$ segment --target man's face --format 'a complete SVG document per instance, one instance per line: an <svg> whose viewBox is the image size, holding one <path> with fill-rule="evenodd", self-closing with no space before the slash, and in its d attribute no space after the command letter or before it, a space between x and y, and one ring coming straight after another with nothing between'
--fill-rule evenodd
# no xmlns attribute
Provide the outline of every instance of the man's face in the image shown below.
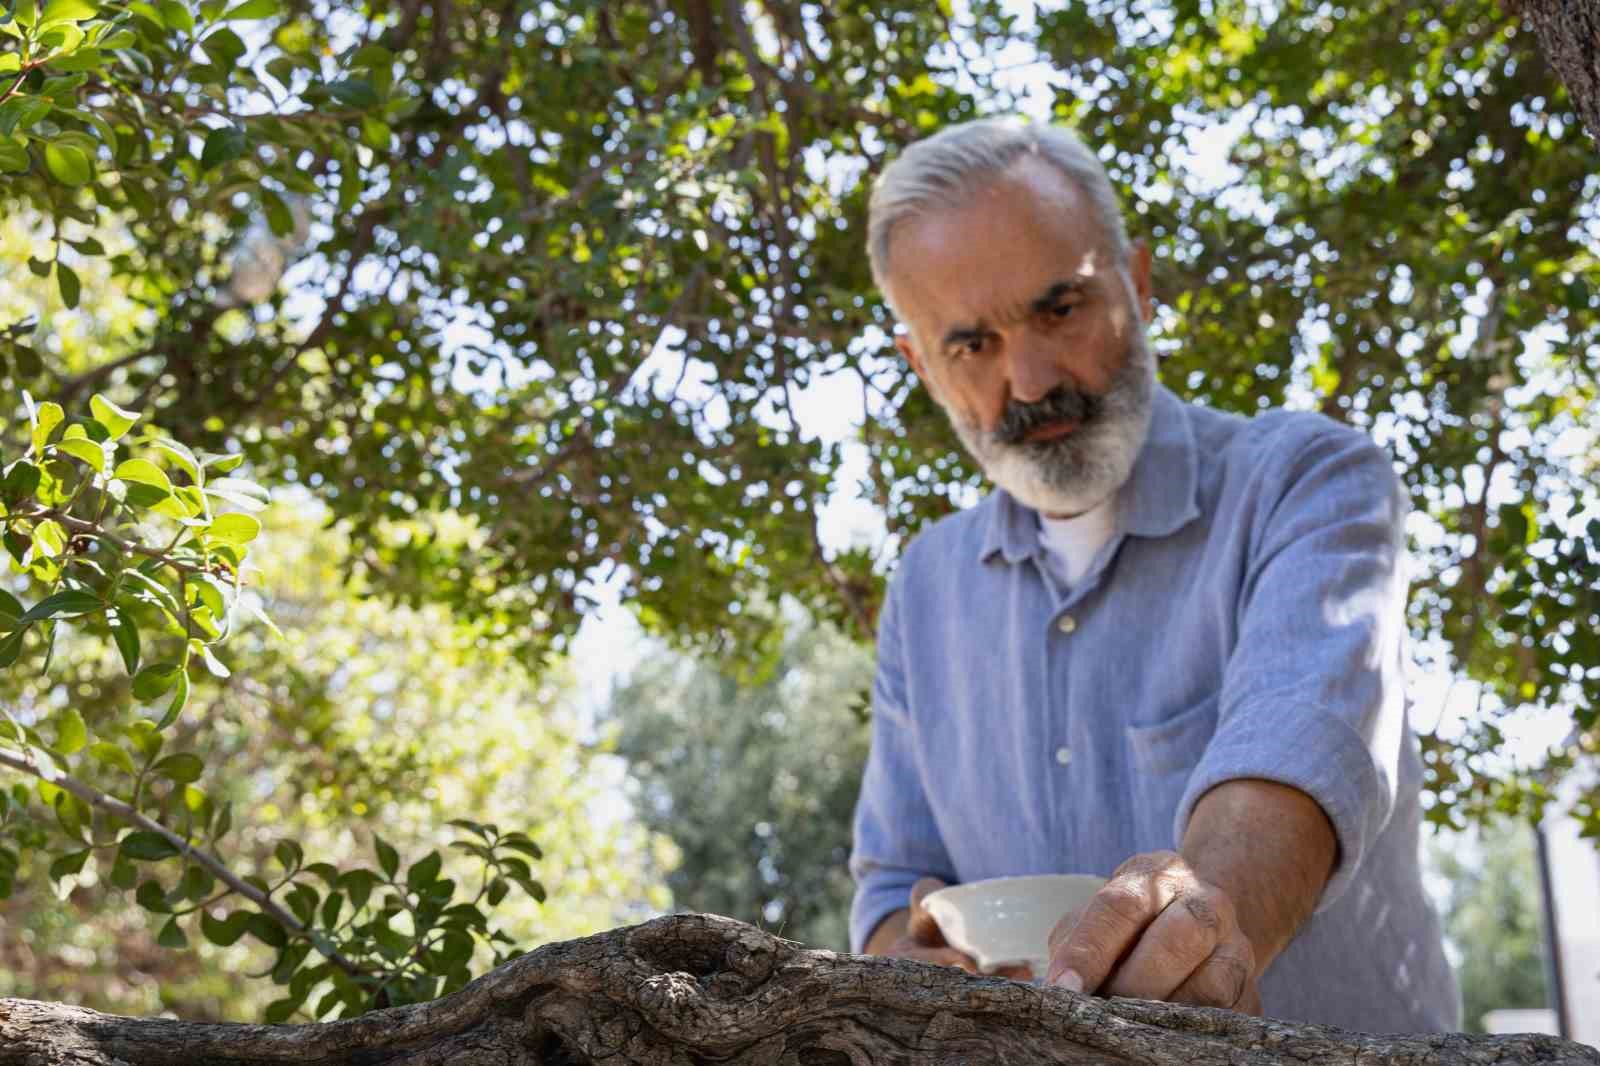
<svg viewBox="0 0 1600 1066"><path fill-rule="evenodd" d="M1150 315L1149 251L1141 242L1119 257L1074 183L1045 161L1030 157L976 191L960 208L933 212L897 227L893 236L888 286L909 332L896 343L947 415L965 445L992 480L1025 504L1052 515L1081 513L1107 498L1127 479L1147 431L1155 364L1144 331Z"/></svg>

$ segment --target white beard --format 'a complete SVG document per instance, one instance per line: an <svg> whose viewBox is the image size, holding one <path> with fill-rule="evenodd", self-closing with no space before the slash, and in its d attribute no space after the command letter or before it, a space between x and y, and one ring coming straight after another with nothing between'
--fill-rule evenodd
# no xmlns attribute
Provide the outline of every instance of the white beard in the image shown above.
<svg viewBox="0 0 1600 1066"><path fill-rule="evenodd" d="M1142 330L1137 332L1125 360L1104 396L1100 416L1066 436L1052 440L1014 445L997 440L994 435L945 408L957 435L991 481L1026 506L1045 514L1070 516L1089 511L1112 496L1128 479L1149 432L1155 381L1155 359Z"/></svg>

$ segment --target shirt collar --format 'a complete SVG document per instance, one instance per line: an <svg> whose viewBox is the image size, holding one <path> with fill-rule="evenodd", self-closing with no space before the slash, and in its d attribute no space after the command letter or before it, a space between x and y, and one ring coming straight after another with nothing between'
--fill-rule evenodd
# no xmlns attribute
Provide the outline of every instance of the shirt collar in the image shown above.
<svg viewBox="0 0 1600 1066"><path fill-rule="evenodd" d="M1159 382L1153 391L1150 429L1131 474L1117 494L1116 533L1158 538L1173 533L1201 514L1198 498L1198 456L1191 422L1185 404ZM985 562L1000 552L1009 563L1016 563L1041 551L1036 511L1016 501L1009 493L997 487L985 503L991 508L980 557Z"/></svg>

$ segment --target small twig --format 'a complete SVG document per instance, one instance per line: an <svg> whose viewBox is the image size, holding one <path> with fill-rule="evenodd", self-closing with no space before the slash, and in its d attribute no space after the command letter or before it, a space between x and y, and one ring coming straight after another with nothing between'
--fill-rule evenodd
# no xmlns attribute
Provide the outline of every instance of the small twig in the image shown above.
<svg viewBox="0 0 1600 1066"><path fill-rule="evenodd" d="M207 574L207 570L203 567L181 561L170 555L173 545L164 550L155 548L135 541L124 540L106 531L96 523L74 517L54 508L19 513L15 517L33 520L53 520L70 530L103 540L126 554L138 554L159 560L181 573L192 574Z"/></svg>
<svg viewBox="0 0 1600 1066"><path fill-rule="evenodd" d="M311 936L309 930L268 896L236 875L214 855L194 846L187 840L120 800L64 774L47 775L26 755L0 749L0 764L48 781L86 803L139 829L159 835L184 855L204 867L219 880L252 902L263 912L286 929L309 940L317 950L351 976L362 976L364 971L337 951L324 948Z"/></svg>

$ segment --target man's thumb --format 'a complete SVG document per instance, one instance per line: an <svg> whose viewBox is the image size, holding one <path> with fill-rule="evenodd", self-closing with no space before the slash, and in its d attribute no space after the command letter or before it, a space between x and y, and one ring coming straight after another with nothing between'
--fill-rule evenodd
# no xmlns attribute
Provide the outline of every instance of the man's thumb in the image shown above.
<svg viewBox="0 0 1600 1066"><path fill-rule="evenodd" d="M913 886L910 896L910 914L907 927L907 935L917 942L929 946L944 946L946 942L942 931L933 917L922 904L927 895L948 886L945 882L937 878L928 877L918 880Z"/></svg>

